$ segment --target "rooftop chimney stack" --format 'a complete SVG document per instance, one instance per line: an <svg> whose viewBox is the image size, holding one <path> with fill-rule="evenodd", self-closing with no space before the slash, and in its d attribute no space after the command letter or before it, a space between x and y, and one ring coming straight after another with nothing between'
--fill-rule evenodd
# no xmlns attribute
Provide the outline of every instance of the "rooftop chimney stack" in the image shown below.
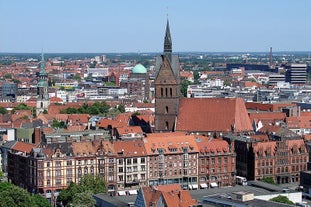
<svg viewBox="0 0 311 207"><path fill-rule="evenodd" d="M270 47L270 54L269 63L270 69L273 65L272 56L272 47Z"/></svg>

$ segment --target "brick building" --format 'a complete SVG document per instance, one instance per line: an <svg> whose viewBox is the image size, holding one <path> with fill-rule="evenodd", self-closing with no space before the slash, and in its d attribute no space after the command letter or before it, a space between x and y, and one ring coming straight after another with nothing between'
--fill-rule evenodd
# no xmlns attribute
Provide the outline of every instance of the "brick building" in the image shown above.
<svg viewBox="0 0 311 207"><path fill-rule="evenodd" d="M235 163L236 155L234 151L234 146L230 145L225 141L219 138L215 139L201 136L196 138L196 141L199 149L198 166L198 180L200 188L230 186L235 185L235 173L236 175Z"/></svg>
<svg viewBox="0 0 311 207"><path fill-rule="evenodd" d="M248 180L261 180L265 177L273 179L275 183L280 183L299 182L300 176L299 178L300 171L307 170L307 164L309 161L309 154L303 139L292 133L292 134L288 131L284 132L285 128L280 130L283 131L270 136L268 140L260 141L248 136L226 136L223 138L231 144L234 144L236 155L236 163L237 175L247 177Z"/></svg>

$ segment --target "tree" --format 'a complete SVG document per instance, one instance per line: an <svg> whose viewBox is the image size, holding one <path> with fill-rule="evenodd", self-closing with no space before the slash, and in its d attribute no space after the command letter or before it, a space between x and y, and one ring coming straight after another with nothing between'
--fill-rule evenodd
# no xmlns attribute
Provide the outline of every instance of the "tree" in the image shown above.
<svg viewBox="0 0 311 207"><path fill-rule="evenodd" d="M125 106L121 104L122 105L120 105L116 108L118 109L120 113L124 113L125 111Z"/></svg>
<svg viewBox="0 0 311 207"><path fill-rule="evenodd" d="M42 207L40 206L46 207L50 207L50 206L46 199L45 199L38 195L37 196L33 196L29 193L23 189L12 184L7 182L4 182L0 183L0 207L31 207L29 206L36 207Z"/></svg>
<svg viewBox="0 0 311 207"><path fill-rule="evenodd" d="M8 73L4 75L4 78L7 79L12 79L12 74Z"/></svg>
<svg viewBox="0 0 311 207"><path fill-rule="evenodd" d="M107 192L106 191L106 184L102 177L100 175L96 175L96 176L89 174L85 174L81 179L79 184L76 184L72 182L67 189L61 191L59 196L58 197L58 201L62 201L62 202L65 206L69 204L73 204L78 198L75 197L76 194L84 193L86 193L82 195L87 197L88 192L89 193L94 194ZM87 207L89 206L84 206Z"/></svg>
<svg viewBox="0 0 311 207"><path fill-rule="evenodd" d="M265 175L262 179L262 181L267 183L274 184L275 184L273 177L265 177Z"/></svg>
<svg viewBox="0 0 311 207"><path fill-rule="evenodd" d="M32 198L32 202L34 206L39 207L51 207L51 206L47 199L46 199L41 196L36 194L37 195L34 195L30 198Z"/></svg>
<svg viewBox="0 0 311 207"><path fill-rule="evenodd" d="M32 108L23 103L20 104L16 107L13 109L18 110L32 110Z"/></svg>
<svg viewBox="0 0 311 207"><path fill-rule="evenodd" d="M7 114L8 112L6 108L2 107L0 107L0 114Z"/></svg>
<svg viewBox="0 0 311 207"><path fill-rule="evenodd" d="M187 93L188 85L190 85L190 81L186 80L182 80L181 82L181 86L180 91L181 89L181 95L182 93L183 97L187 97Z"/></svg>
<svg viewBox="0 0 311 207"><path fill-rule="evenodd" d="M280 195L276 197L275 197L269 200L272 201L286 204L291 204L291 205L295 204L291 201L285 196Z"/></svg>
<svg viewBox="0 0 311 207"><path fill-rule="evenodd" d="M94 198L93 197L93 192L88 190L83 192L75 194L71 203L69 203L73 205L71 206L80 207L94 207L94 206L96 202Z"/></svg>

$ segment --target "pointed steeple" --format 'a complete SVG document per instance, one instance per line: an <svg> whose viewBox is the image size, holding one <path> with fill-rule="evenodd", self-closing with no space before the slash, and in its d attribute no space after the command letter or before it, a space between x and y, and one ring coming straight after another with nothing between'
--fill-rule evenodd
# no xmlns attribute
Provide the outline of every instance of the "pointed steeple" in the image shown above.
<svg viewBox="0 0 311 207"><path fill-rule="evenodd" d="M44 54L42 51L41 55L40 70L40 75L46 75L45 67L45 63Z"/></svg>
<svg viewBox="0 0 311 207"><path fill-rule="evenodd" d="M171 54L172 52L172 42L170 32L169 22L167 19L166 31L164 41L164 54Z"/></svg>

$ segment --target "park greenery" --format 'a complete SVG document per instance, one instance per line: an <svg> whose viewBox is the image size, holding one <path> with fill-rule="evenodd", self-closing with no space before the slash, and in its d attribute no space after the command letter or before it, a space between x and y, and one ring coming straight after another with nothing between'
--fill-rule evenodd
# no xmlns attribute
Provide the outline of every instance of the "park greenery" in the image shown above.
<svg viewBox="0 0 311 207"><path fill-rule="evenodd" d="M1 182L0 185L0 207L48 207L52 207L51 206L47 200L39 195L32 195L25 190L12 184L13 183L5 182Z"/></svg>
<svg viewBox="0 0 311 207"><path fill-rule="evenodd" d="M276 197L275 197L269 200L271 201L281 203L293 205L295 204L291 201L285 196L280 195Z"/></svg>
<svg viewBox="0 0 311 207"><path fill-rule="evenodd" d="M106 184L104 180L100 175L96 175L86 174L81 179L79 183L77 183L71 182L67 189L61 191L59 196L58 197L58 202L60 202L65 206L70 206L89 207L93 207L95 204L95 199L93 198L93 194L104 193L106 192Z"/></svg>
<svg viewBox="0 0 311 207"><path fill-rule="evenodd" d="M60 111L60 113L65 114L83 114L98 115L109 116L117 115L120 113L121 113L125 112L125 108L123 105L119 105L119 106L115 108L111 108L110 105L105 102L95 102L95 103L91 105L84 103L81 107L77 108L69 107L65 109Z"/></svg>

